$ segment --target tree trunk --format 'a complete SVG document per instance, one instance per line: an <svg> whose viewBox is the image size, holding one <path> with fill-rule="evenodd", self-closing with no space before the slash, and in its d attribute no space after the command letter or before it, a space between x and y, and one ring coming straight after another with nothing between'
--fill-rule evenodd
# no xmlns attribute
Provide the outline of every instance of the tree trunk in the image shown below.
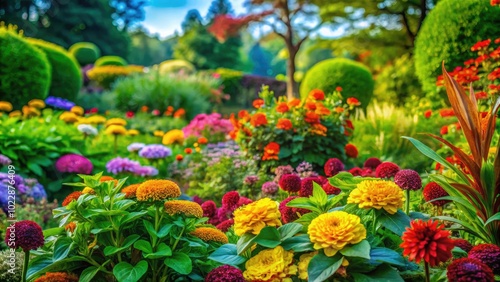
<svg viewBox="0 0 500 282"><path fill-rule="evenodd" d="M296 63L295 61L297 53L295 49L293 48L288 48L289 53L289 57L287 61L287 95L288 99L299 97L298 89L298 85L295 80L294 76L296 71Z"/></svg>

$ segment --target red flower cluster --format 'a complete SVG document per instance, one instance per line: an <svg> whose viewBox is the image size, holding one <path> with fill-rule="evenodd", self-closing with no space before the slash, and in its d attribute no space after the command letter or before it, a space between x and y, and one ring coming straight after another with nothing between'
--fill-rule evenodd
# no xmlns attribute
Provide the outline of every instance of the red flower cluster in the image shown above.
<svg viewBox="0 0 500 282"><path fill-rule="evenodd" d="M449 195L440 185L435 182L430 182L424 187L423 192L423 196L424 198L427 202L432 201L430 203L436 206L442 206L451 201L445 200L431 201L438 198L447 196Z"/></svg>
<svg viewBox="0 0 500 282"><path fill-rule="evenodd" d="M280 146L278 143L274 142L270 142L264 149L264 155L262 156L262 160L279 160L278 153L279 155L280 150Z"/></svg>
<svg viewBox="0 0 500 282"><path fill-rule="evenodd" d="M471 51L478 51L484 49L485 49L490 45L491 41L491 39L487 39L487 40L480 41L476 43L476 44L471 47Z"/></svg>
<svg viewBox="0 0 500 282"><path fill-rule="evenodd" d="M409 169L406 169L398 171L394 177L394 181L401 189L406 190L418 190L422 188L422 181L420 175L416 171Z"/></svg>
<svg viewBox="0 0 500 282"><path fill-rule="evenodd" d="M325 95L323 91L318 89L313 89L315 90L311 90L310 94L309 92L309 97L315 100L321 101L325 99Z"/></svg>
<svg viewBox="0 0 500 282"><path fill-rule="evenodd" d="M79 279L76 275L72 273L58 272L47 272L46 274L36 279L35 282L77 282L80 280Z"/></svg>
<svg viewBox="0 0 500 282"><path fill-rule="evenodd" d="M448 260L452 257L451 251L454 247L453 240L449 238L451 232L444 230L445 226L435 221L430 220L428 221L416 220L411 222L410 227L407 227L402 237L403 241L400 246L403 248L403 255L408 256L410 261L415 261L419 264L422 259L433 267Z"/></svg>
<svg viewBox="0 0 500 282"><path fill-rule="evenodd" d="M304 197L308 197L312 195L313 191L313 182L315 182L321 186L322 182L318 177L308 177L301 180L301 187L299 191L299 196Z"/></svg>
<svg viewBox="0 0 500 282"><path fill-rule="evenodd" d="M468 281L481 282L494 282L494 275L491 269L487 265L476 259L468 258L461 258L455 260L448 266L447 271L447 275L448 281L453 282L464 282Z"/></svg>
<svg viewBox="0 0 500 282"><path fill-rule="evenodd" d="M400 170L399 166L397 164L390 162L384 162L377 166L377 167L375 171L375 174L377 178L390 178L395 176Z"/></svg>
<svg viewBox="0 0 500 282"><path fill-rule="evenodd" d="M344 147L347 157L352 158L357 158L359 153L357 147L353 144L346 144L345 149Z"/></svg>
<svg viewBox="0 0 500 282"><path fill-rule="evenodd" d="M361 105L361 103L358 99L354 97L350 97L349 99L348 97L346 101L349 106L357 106Z"/></svg>
<svg viewBox="0 0 500 282"><path fill-rule="evenodd" d="M424 113L425 118L427 118L427 119L431 117L432 113L432 110L426 110Z"/></svg>
<svg viewBox="0 0 500 282"><path fill-rule="evenodd" d="M469 252L472 248L473 247L471 243L465 239L457 238L458 239L453 239L453 242L455 246L465 251L465 252Z"/></svg>
<svg viewBox="0 0 500 282"><path fill-rule="evenodd" d="M341 160L337 158L330 158L324 165L324 171L326 176L329 177L335 176L337 174L341 171L343 171L345 167Z"/></svg>
<svg viewBox="0 0 500 282"><path fill-rule="evenodd" d="M293 128L292 122L288 119L284 118L279 118L276 127L277 129L288 130L289 130Z"/></svg>
<svg viewBox="0 0 500 282"><path fill-rule="evenodd" d="M254 108L255 107L257 109L258 109L264 105L264 100L262 99L258 99L254 100L252 104Z"/></svg>
<svg viewBox="0 0 500 282"><path fill-rule="evenodd" d="M257 127L265 125L268 123L266 115L263 113L255 113L251 118L250 122L252 126Z"/></svg>
<svg viewBox="0 0 500 282"><path fill-rule="evenodd" d="M492 244L479 244L471 249L468 255L469 259L470 258L476 259L486 264L492 269L494 274L500 275L500 247L496 245Z"/></svg>
<svg viewBox="0 0 500 282"><path fill-rule="evenodd" d="M22 220L15 223L6 229L5 242L8 247L15 249L22 248L24 252L37 249L44 245L44 237L43 232L41 228L36 222L28 220Z"/></svg>
<svg viewBox="0 0 500 282"><path fill-rule="evenodd" d="M223 265L223 266L218 267L209 272L205 279L205 282L245 282L243 275L241 270L235 267L227 265Z"/></svg>
<svg viewBox="0 0 500 282"><path fill-rule="evenodd" d="M301 180L299 176L295 174L284 174L286 175L282 175L278 183L280 188L285 191L294 193L299 191L301 188Z"/></svg>
<svg viewBox="0 0 500 282"><path fill-rule="evenodd" d="M276 112L280 113L284 113L289 111L289 108L286 102L282 102L278 103L278 104L276 108Z"/></svg>

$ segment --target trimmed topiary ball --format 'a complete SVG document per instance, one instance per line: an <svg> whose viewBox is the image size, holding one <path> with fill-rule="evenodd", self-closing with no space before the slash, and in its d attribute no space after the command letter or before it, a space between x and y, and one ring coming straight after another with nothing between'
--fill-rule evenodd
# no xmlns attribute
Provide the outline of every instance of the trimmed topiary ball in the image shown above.
<svg viewBox="0 0 500 282"><path fill-rule="evenodd" d="M490 0L469 0L465 1L449 0L442 0L435 6L427 16L419 32L415 42L415 61L416 73L423 86L424 90L430 92L436 92L437 89L436 84L437 76L442 74L441 68L441 64L444 59L446 68L450 71L456 67L462 65L467 60L474 57L471 47L477 42L481 40L490 39L494 40L500 33L500 7L494 7L490 5Z"/></svg>
<svg viewBox="0 0 500 282"><path fill-rule="evenodd" d="M159 64L159 72L162 74L183 72L187 74L191 74L195 72L196 70L195 66L189 62L184 60L166 60Z"/></svg>
<svg viewBox="0 0 500 282"><path fill-rule="evenodd" d="M118 56L103 56L96 60L94 64L95 67L104 66L111 66L109 65L118 66L125 66L128 64L126 60Z"/></svg>
<svg viewBox="0 0 500 282"><path fill-rule="evenodd" d="M83 66L94 63L100 56L100 49L94 44L90 42L81 42L73 44L69 49L69 52L73 55L80 65L81 66Z"/></svg>
<svg viewBox="0 0 500 282"><path fill-rule="evenodd" d="M326 95L333 93L338 86L342 87L342 95L345 100L350 97L356 97L361 103L361 107L366 108L370 101L373 95L374 85L374 81L370 70L362 64L345 58L336 58L323 61L313 66L306 74L301 84L300 91L301 97L306 97L312 89L322 89Z"/></svg>
<svg viewBox="0 0 500 282"><path fill-rule="evenodd" d="M48 94L51 78L51 68L48 59L44 52L33 46L24 39L17 31L16 27L6 27L0 24L0 100L5 100L12 103L14 109L19 109L29 101L33 99L45 99Z"/></svg>
<svg viewBox="0 0 500 282"><path fill-rule="evenodd" d="M52 74L51 75L51 83L49 92L51 96L60 97L70 100L75 100L82 85L83 77L78 63L75 58L62 47L58 45L38 39L28 38L27 40L46 54L48 60L51 65Z"/></svg>

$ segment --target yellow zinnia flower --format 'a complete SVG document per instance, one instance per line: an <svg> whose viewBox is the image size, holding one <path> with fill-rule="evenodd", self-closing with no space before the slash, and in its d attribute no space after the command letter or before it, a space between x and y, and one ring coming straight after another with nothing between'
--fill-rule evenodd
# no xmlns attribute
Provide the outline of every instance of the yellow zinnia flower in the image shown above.
<svg viewBox="0 0 500 282"><path fill-rule="evenodd" d="M18 117L22 115L21 111L17 110L13 111L9 114L10 119L11 118L16 117Z"/></svg>
<svg viewBox="0 0 500 282"><path fill-rule="evenodd" d="M125 120L121 118L112 118L108 120L107 120L105 124L105 127L110 127L108 126L114 125L125 126L127 124L126 120Z"/></svg>
<svg viewBox="0 0 500 282"><path fill-rule="evenodd" d="M154 136L157 137L163 137L165 133L163 131L159 130L155 130L153 133Z"/></svg>
<svg viewBox="0 0 500 282"><path fill-rule="evenodd" d="M293 252L285 251L282 246L278 246L273 249L269 249L261 251L255 256L249 259L245 264L246 269L243 274L244 278L248 281L288 281L293 281L290 277L297 274L297 266L293 264Z"/></svg>
<svg viewBox="0 0 500 282"><path fill-rule="evenodd" d="M77 116L72 112L63 112L59 117L60 120L62 120L67 123L73 123L78 121L78 116Z"/></svg>
<svg viewBox="0 0 500 282"><path fill-rule="evenodd" d="M139 131L135 129L131 129L127 131L127 135L131 136L135 136L139 135Z"/></svg>
<svg viewBox="0 0 500 282"><path fill-rule="evenodd" d="M31 107L37 108L38 109L42 109L46 107L44 106L46 106L44 101L39 99L33 99L27 103Z"/></svg>
<svg viewBox="0 0 500 282"><path fill-rule="evenodd" d="M0 101L0 111L4 112L8 112L12 111L13 107L11 103L6 101Z"/></svg>
<svg viewBox="0 0 500 282"><path fill-rule="evenodd" d="M176 183L169 180L148 180L143 183L137 188L136 192L136 196L138 201L147 201L151 200L154 201L158 201L163 200L167 198L175 198L180 196L181 192L179 187Z"/></svg>
<svg viewBox="0 0 500 282"><path fill-rule="evenodd" d="M182 144L184 141L184 134L182 130L177 129L173 129L168 132L163 136L162 143L165 145L170 145L176 143Z"/></svg>
<svg viewBox="0 0 500 282"><path fill-rule="evenodd" d="M87 118L87 122L90 124L102 124L106 122L106 118L102 116L98 115L94 115Z"/></svg>
<svg viewBox="0 0 500 282"><path fill-rule="evenodd" d="M173 201L168 201L164 203L164 208L165 212L171 215L179 214L183 214L189 217L194 217L199 218L203 217L203 210L199 204L195 202L184 200L171 200Z"/></svg>
<svg viewBox="0 0 500 282"><path fill-rule="evenodd" d="M201 239L206 242L213 241L218 242L224 244L228 243L228 237L221 231L219 229L207 227L199 227L190 233L190 234Z"/></svg>
<svg viewBox="0 0 500 282"><path fill-rule="evenodd" d="M24 116L27 117L31 117L38 116L40 115L40 111L37 108L29 106L23 106L22 111Z"/></svg>
<svg viewBox="0 0 500 282"><path fill-rule="evenodd" d="M105 134L116 135L124 135L127 133L127 129L123 126L119 125L111 125L105 129Z"/></svg>
<svg viewBox="0 0 500 282"><path fill-rule="evenodd" d="M126 194L126 198L132 198L136 197L136 192L137 188L142 184L138 183L140 184L132 184L122 189L121 192L122 193Z"/></svg>
<svg viewBox="0 0 500 282"><path fill-rule="evenodd" d="M93 195L95 194L95 190L94 189L89 187L85 187L82 191L82 194L89 194Z"/></svg>
<svg viewBox="0 0 500 282"><path fill-rule="evenodd" d="M355 244L360 242L366 238L366 228L360 223L360 219L358 216L347 213L343 211L334 211L334 212L323 214L312 220L308 228L308 232L311 242L314 243L314 249L323 249L326 256L332 256L342 249L348 244Z"/></svg>
<svg viewBox="0 0 500 282"><path fill-rule="evenodd" d="M307 272L309 264L311 260L318 252L316 251L317 252L312 252L304 254L301 255L299 259L298 268L298 277L303 280L307 280L308 278L308 272Z"/></svg>
<svg viewBox="0 0 500 282"><path fill-rule="evenodd" d="M268 198L264 198L257 201L253 202L234 211L234 230L236 235L240 236L248 232L257 235L265 226L281 226L282 224L280 220L281 216L280 212L279 212L277 203Z"/></svg>
<svg viewBox="0 0 500 282"><path fill-rule="evenodd" d="M402 208L404 201L404 193L402 189L392 181L376 180L366 180L359 183L355 189L350 192L347 203L353 203L358 204L359 208L374 208L379 210L382 208L390 214L395 214L398 208Z"/></svg>
<svg viewBox="0 0 500 282"><path fill-rule="evenodd" d="M69 110L79 116L83 116L84 112L84 109L82 107L78 106L74 106Z"/></svg>

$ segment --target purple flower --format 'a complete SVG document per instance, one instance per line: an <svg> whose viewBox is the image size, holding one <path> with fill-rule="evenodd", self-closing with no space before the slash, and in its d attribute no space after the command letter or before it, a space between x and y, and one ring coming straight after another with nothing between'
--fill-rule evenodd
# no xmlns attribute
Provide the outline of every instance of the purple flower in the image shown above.
<svg viewBox="0 0 500 282"><path fill-rule="evenodd" d="M116 175L117 174L122 173L133 172L138 167L140 167L140 163L136 161L131 160L127 158L116 157L108 162L106 165L106 168L108 172Z"/></svg>
<svg viewBox="0 0 500 282"><path fill-rule="evenodd" d="M75 154L68 154L61 157L56 161L55 166L58 171L64 173L91 174L93 169L92 163L85 157L81 155Z"/></svg>
<svg viewBox="0 0 500 282"><path fill-rule="evenodd" d="M314 173L312 164L309 163L305 161L302 161L296 168L296 170L298 174L301 178L315 177L319 174L315 172Z"/></svg>
<svg viewBox="0 0 500 282"><path fill-rule="evenodd" d="M274 195L278 191L279 187L277 183L273 181L268 181L270 182L265 182L262 186L262 190L263 194L270 195Z"/></svg>
<svg viewBox="0 0 500 282"><path fill-rule="evenodd" d="M214 269L210 272L208 274L206 278L205 277L205 282L244 282L245 280L242 274L242 271L235 267L227 265L223 265Z"/></svg>
<svg viewBox="0 0 500 282"><path fill-rule="evenodd" d="M259 181L259 177L256 175L251 175L246 177L245 176L244 183L248 185L253 185L257 182Z"/></svg>
<svg viewBox="0 0 500 282"><path fill-rule="evenodd" d="M46 191L45 190L43 186L39 183L37 179L32 178L28 178L24 180L24 184L28 187L26 194L28 197L32 197L37 201L47 197Z"/></svg>
<svg viewBox="0 0 500 282"><path fill-rule="evenodd" d="M0 183L4 183L5 185L9 185L15 187L17 192L21 194L22 194L26 193L27 189L27 188L24 183L24 179L20 176L16 174L15 175L4 173L0 173Z"/></svg>
<svg viewBox="0 0 500 282"><path fill-rule="evenodd" d="M46 105L51 106L55 108L63 109L67 111L71 110L72 107L76 104L72 102L63 98L51 96L48 96L45 101Z"/></svg>
<svg viewBox="0 0 500 282"><path fill-rule="evenodd" d="M7 156L0 154L0 165L5 166L10 165L12 162Z"/></svg>
<svg viewBox="0 0 500 282"><path fill-rule="evenodd" d="M171 149L165 146L158 144L151 144L153 145L148 145L142 148L139 152L139 156L149 159L156 159L165 158L172 155L172 153Z"/></svg>
<svg viewBox="0 0 500 282"><path fill-rule="evenodd" d="M142 177L155 176L158 174L158 170L154 167L150 166L138 166L140 167L136 167L132 172L134 174Z"/></svg>
<svg viewBox="0 0 500 282"><path fill-rule="evenodd" d="M128 151L131 152L136 152L142 149L142 148L146 146L145 144L141 143L131 143L127 148Z"/></svg>

